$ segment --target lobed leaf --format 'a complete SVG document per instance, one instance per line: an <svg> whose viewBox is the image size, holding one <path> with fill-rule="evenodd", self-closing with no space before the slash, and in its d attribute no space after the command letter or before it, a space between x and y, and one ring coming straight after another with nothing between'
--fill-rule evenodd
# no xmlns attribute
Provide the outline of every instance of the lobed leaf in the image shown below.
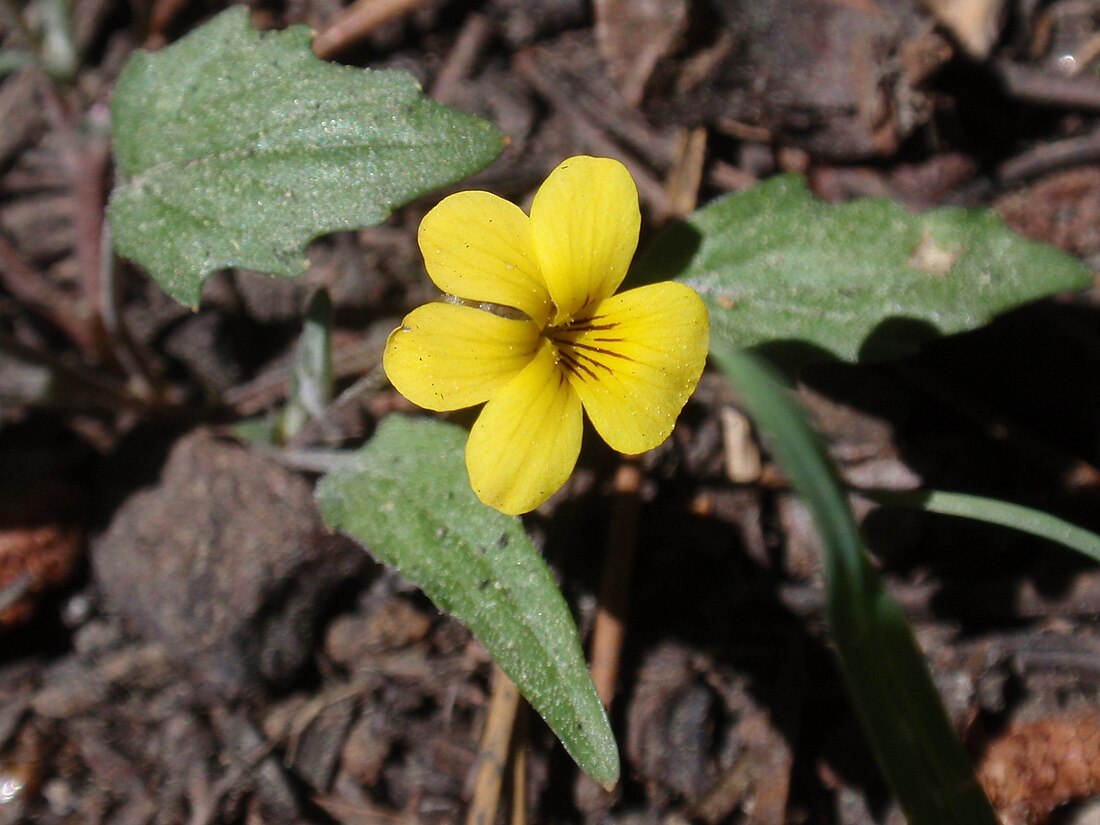
<svg viewBox="0 0 1100 825"><path fill-rule="evenodd" d="M144 266L165 290L182 302L197 306L203 281L219 268L244 267L275 275L296 276L306 269L305 245L320 234L378 224L397 206L486 167L502 150L502 137L492 124L426 99L413 76L401 70L365 70L323 62L311 54L311 33L305 25L262 34L251 28L245 7L232 7L163 51L133 55L121 74L114 93L112 116L119 181L111 196L109 215L116 251Z"/></svg>
<svg viewBox="0 0 1100 825"><path fill-rule="evenodd" d="M472 491L464 464L465 429L433 419L410 419L392 415L386 418L372 440L355 456L351 467L332 472L318 484L317 497L326 523L362 542L379 561L394 567L422 588L437 606L466 625L544 719L580 767L595 780L608 786L619 777L618 751L606 715L589 676L573 619L550 571L524 531L520 519L504 515L481 503Z"/></svg>
<svg viewBox="0 0 1100 825"><path fill-rule="evenodd" d="M779 360L795 364L832 357L848 361L888 359L908 354L927 339L978 328L999 313L1055 292L1084 288L1089 282L1089 271L1072 256L1015 234L990 210L945 208L914 215L895 202L869 198L833 206L814 200L801 178L785 175L713 203L661 234L636 264L634 276L643 281L674 278L694 287L709 305L713 340L738 348L768 347Z"/></svg>

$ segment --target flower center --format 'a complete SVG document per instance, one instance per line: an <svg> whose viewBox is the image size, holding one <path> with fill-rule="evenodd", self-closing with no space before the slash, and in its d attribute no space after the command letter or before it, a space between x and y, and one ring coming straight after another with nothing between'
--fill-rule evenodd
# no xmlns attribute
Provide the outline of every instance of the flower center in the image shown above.
<svg viewBox="0 0 1100 825"><path fill-rule="evenodd" d="M633 360L612 347L625 339L615 333L619 325L617 321L610 321L603 315L593 315L569 320L559 325L550 326L543 330L543 334L555 347L557 361L565 371L583 381L598 380L602 374L611 375L614 371L611 363L616 359Z"/></svg>

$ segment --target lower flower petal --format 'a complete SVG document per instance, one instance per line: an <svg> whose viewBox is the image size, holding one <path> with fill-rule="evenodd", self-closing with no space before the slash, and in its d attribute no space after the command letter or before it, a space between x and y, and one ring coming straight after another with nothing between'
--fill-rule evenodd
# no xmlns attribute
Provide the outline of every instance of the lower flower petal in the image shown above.
<svg viewBox="0 0 1100 825"><path fill-rule="evenodd" d="M709 341L709 319L705 305L692 289L672 281L633 289L600 302L588 318L582 318L551 333L559 347L561 363L597 431L611 447L623 453L636 454L656 447L668 437L682 408L697 385L705 363Z"/></svg>
<svg viewBox="0 0 1100 825"><path fill-rule="evenodd" d="M405 318L402 325L389 336L383 359L384 369L393 386L410 401L424 408L437 411L449 411L483 403L515 377L532 360L539 346L539 329L532 321L505 318L477 308L445 303L430 303L416 309Z"/></svg>
<svg viewBox="0 0 1100 825"><path fill-rule="evenodd" d="M519 514L535 509L562 486L573 470L580 451L583 423L580 401L557 365L554 348L546 342L531 363L488 402L472 428L466 449L466 462L472 486L481 500L504 513Z"/></svg>

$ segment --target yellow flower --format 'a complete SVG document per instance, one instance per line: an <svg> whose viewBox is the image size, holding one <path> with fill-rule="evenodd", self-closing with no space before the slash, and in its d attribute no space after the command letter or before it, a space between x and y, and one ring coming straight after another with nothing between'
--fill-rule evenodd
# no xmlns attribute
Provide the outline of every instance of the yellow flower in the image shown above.
<svg viewBox="0 0 1100 825"><path fill-rule="evenodd" d="M466 191L445 198L422 219L418 238L428 274L439 290L456 299L427 304L411 312L387 342L383 367L396 389L413 403L431 410L450 411L487 402L472 428L465 453L472 487L482 501L505 513L518 514L535 509L563 485L574 468L581 446L582 406L598 432L615 450L632 455L654 448L667 439L682 408L699 381L708 349L709 321L704 303L692 289L673 281L648 285L616 295L638 244L640 217L636 186L623 165L610 159L579 156L561 162L537 191L529 217L515 205L484 191Z"/></svg>

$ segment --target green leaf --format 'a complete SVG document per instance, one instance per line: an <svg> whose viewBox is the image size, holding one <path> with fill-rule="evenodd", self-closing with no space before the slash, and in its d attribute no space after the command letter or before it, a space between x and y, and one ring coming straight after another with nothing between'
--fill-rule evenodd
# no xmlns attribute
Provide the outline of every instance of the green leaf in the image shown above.
<svg viewBox="0 0 1100 825"><path fill-rule="evenodd" d="M1055 292L1083 288L1090 282L1088 270L1071 256L1016 235L991 211L949 208L913 215L889 200L865 199L834 206L814 200L801 178L786 175L718 201L663 232L637 264L635 274L641 281L675 278L695 288L709 305L714 340L737 348L769 347L769 354L792 365L830 357L848 361L888 359L908 354L927 339L977 328L997 314Z"/></svg>
<svg viewBox="0 0 1100 825"><path fill-rule="evenodd" d="M261 35L250 27L246 8L234 6L168 48L132 57L118 80L112 103L116 161L120 182L112 193L109 216L117 251L143 265L170 295L197 306L204 278L221 268L240 267L291 277L306 270L305 245L320 234L378 224L397 206L486 167L502 150L502 137L492 124L426 99L412 76L400 70L365 70L322 62L310 52L311 32L303 25Z"/></svg>
<svg viewBox="0 0 1100 825"><path fill-rule="evenodd" d="M389 415L369 444L357 454L351 468L334 471L319 482L317 496L325 522L362 542L374 556L418 584L440 609L465 623L563 743L577 764L596 781L609 786L620 776L617 747L604 710L588 674L573 619L548 567L528 538L518 518L504 515L479 502L471 489L464 463L465 429L433 419L411 419Z"/></svg>
<svg viewBox="0 0 1100 825"><path fill-rule="evenodd" d="M801 411L762 361L721 341L711 349L715 360L731 381L745 407L811 513L823 546L827 608L840 666L855 707L885 775L911 825L998 825L998 820L976 779L963 747L954 732L904 615L867 558L842 486L823 449Z"/></svg>
<svg viewBox="0 0 1100 825"><path fill-rule="evenodd" d="M1050 514L1024 506L976 495L933 490L927 491L885 491L860 489L857 493L883 505L920 509L932 513L962 517L1011 528L1060 544L1100 563L1100 536Z"/></svg>

